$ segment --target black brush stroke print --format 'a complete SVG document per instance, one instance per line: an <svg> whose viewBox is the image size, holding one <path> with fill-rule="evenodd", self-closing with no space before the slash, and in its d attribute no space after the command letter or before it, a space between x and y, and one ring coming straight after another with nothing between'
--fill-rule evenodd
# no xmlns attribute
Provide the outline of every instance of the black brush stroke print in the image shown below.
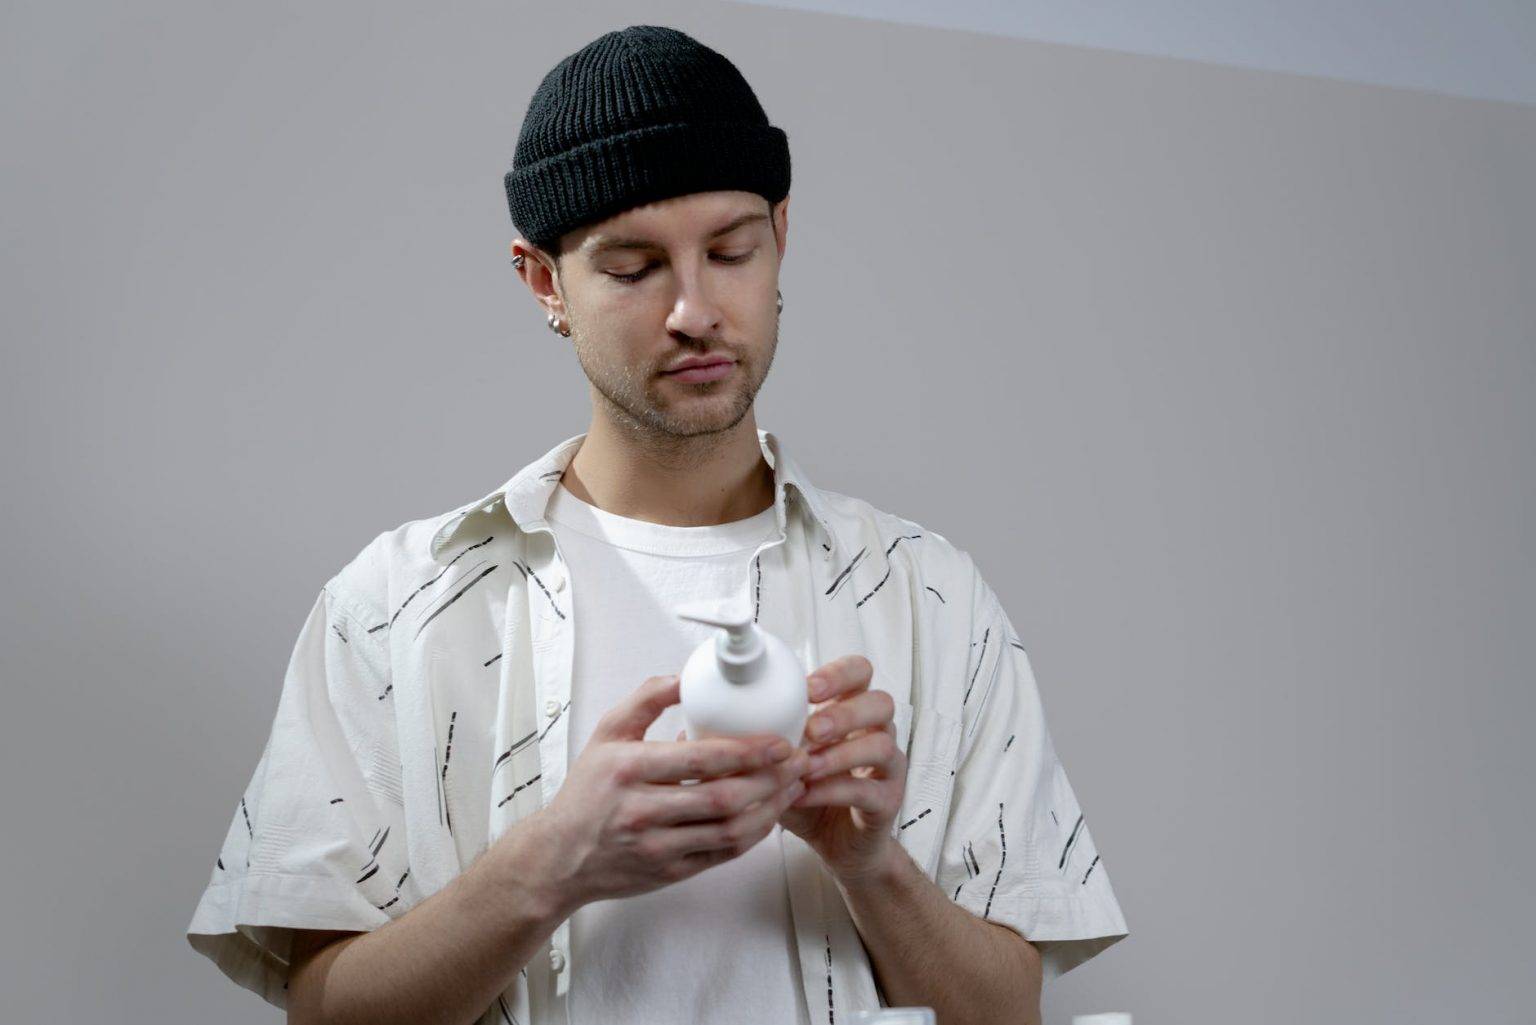
<svg viewBox="0 0 1536 1025"><path fill-rule="evenodd" d="M893 570L889 557L890 553L900 541L905 540L919 539L923 535L902 535L895 538L885 550L884 554L887 562L887 569L885 574L873 588L857 601L855 607L860 607L882 588L889 578Z"/></svg>
<svg viewBox="0 0 1536 1025"><path fill-rule="evenodd" d="M1058 865L1058 869L1064 868L1069 854L1079 835L1079 832L1084 820L1084 816L1080 813L1061 855Z"/></svg>
<svg viewBox="0 0 1536 1025"><path fill-rule="evenodd" d="M451 836L452 834L451 811L446 798L446 777L451 757L453 735L456 723L456 709L451 714L444 758L441 769L441 778L440 782L444 795L444 805L446 812L446 824Z"/></svg>
<svg viewBox="0 0 1536 1025"><path fill-rule="evenodd" d="M833 987L832 968L833 963L830 936L826 935L826 970L829 1025L835 1021L835 1004Z"/></svg>
<svg viewBox="0 0 1536 1025"><path fill-rule="evenodd" d="M455 592L452 596L438 606L419 626L413 640L418 639L421 634L434 619L455 602L465 593L496 569L498 565L492 564Z"/></svg>
<svg viewBox="0 0 1536 1025"><path fill-rule="evenodd" d="M560 608L549 590L531 567L514 560L514 565L527 576L532 576L548 600L553 610L559 618L563 620L567 618L565 614Z"/></svg>
<svg viewBox="0 0 1536 1025"><path fill-rule="evenodd" d="M832 597L841 587L845 580L849 579L853 570L865 556L867 552L867 546L859 550L850 562L837 576L824 594Z"/></svg>
<svg viewBox="0 0 1536 1025"><path fill-rule="evenodd" d="M971 679L968 684L962 702L962 707L967 702L974 686L975 680L984 659L988 637L990 633L990 626L984 632L984 636L980 642L982 649L980 653L977 657L976 667L973 671Z"/></svg>
<svg viewBox="0 0 1536 1025"><path fill-rule="evenodd" d="M505 804L517 795L517 794L542 778L542 772L514 788L511 792L498 803L498 808Z"/></svg>
<svg viewBox="0 0 1536 1025"><path fill-rule="evenodd" d="M1002 874L1007 852L1003 821L1003 803L1000 801L998 824L1000 839L1000 847L1001 853L996 877L994 879L982 917L987 918L999 882Z"/></svg>
<svg viewBox="0 0 1536 1025"><path fill-rule="evenodd" d="M511 748L501 754L497 759L491 771L493 775L498 769L519 751L539 737L539 732L535 730L513 744Z"/></svg>
<svg viewBox="0 0 1536 1025"><path fill-rule="evenodd" d="M432 586L446 574L456 562L470 552L488 543L494 539L494 535L487 537L482 541L467 547L446 564L440 572L421 585L407 597L390 619L389 624L391 625L419 594Z"/></svg>

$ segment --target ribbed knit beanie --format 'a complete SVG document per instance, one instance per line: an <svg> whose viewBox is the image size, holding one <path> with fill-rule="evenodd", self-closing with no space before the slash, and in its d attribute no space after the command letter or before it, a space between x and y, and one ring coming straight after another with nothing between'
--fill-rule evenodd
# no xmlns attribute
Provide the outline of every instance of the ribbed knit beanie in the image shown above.
<svg viewBox="0 0 1536 1025"><path fill-rule="evenodd" d="M786 132L771 125L749 84L730 60L682 32L665 26L635 25L605 34L565 58L547 73L532 97L504 183L513 223L526 240L551 251L563 233L645 203L701 191L734 190L756 192L775 205L789 193L790 163Z"/></svg>

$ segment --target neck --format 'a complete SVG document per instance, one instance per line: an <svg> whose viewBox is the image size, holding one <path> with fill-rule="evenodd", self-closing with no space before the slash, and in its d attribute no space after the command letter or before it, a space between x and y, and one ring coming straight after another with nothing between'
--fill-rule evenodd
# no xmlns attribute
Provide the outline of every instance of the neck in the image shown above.
<svg viewBox="0 0 1536 1025"><path fill-rule="evenodd" d="M622 430L596 416L560 482L579 499L615 515L673 526L709 526L749 518L774 504L774 474L759 445L755 417L750 413L729 430L704 435L659 437Z"/></svg>

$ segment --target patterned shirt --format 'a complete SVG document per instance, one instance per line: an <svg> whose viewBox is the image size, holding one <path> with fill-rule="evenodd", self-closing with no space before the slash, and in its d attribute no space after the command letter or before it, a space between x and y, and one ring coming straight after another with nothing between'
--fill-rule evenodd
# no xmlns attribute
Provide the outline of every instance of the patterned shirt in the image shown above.
<svg viewBox="0 0 1536 1025"><path fill-rule="evenodd" d="M545 513L551 492L586 435L566 439L493 491L456 509L380 533L323 585L293 647L268 740L236 808L188 930L188 942L238 984L284 1008L293 928L370 931L402 915L450 882L507 830L554 798L570 765L568 734L574 625L571 581ZM892 834L947 897L979 917L1011 927L1040 949L1046 983L1129 934L1107 872L1051 738L1026 648L969 554L938 533L852 497L813 487L774 434L759 429L759 443L774 476L776 532L752 554L745 583L758 623L795 649L807 671L848 653L864 654L875 668L871 685L894 698L897 739L908 757L905 797ZM807 843L788 830L776 830L788 885L796 950L812 1023L834 1025L854 1010L887 1006L835 879ZM603 967L572 963L568 918L480 1019L481 1025L567 1025L571 974Z"/></svg>

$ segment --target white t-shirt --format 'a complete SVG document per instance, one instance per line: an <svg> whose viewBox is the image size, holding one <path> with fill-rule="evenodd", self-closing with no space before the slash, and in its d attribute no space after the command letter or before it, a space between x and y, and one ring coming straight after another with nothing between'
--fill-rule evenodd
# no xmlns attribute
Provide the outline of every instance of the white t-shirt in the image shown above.
<svg viewBox="0 0 1536 1025"><path fill-rule="evenodd" d="M571 983L572 1025L624 1022L634 1025L808 1023L777 827L742 856L646 894L585 904L571 919L571 941L575 962L588 968ZM689 653L715 632L713 627L679 619L672 610L685 602L739 598L753 551L777 529L772 505L750 518L713 526L681 527L625 518L593 506L557 484L546 512L567 565L576 622L571 706L570 757L580 756L601 716L650 676L680 672ZM646 740L673 741L683 727L680 705L665 710L647 731Z"/></svg>

